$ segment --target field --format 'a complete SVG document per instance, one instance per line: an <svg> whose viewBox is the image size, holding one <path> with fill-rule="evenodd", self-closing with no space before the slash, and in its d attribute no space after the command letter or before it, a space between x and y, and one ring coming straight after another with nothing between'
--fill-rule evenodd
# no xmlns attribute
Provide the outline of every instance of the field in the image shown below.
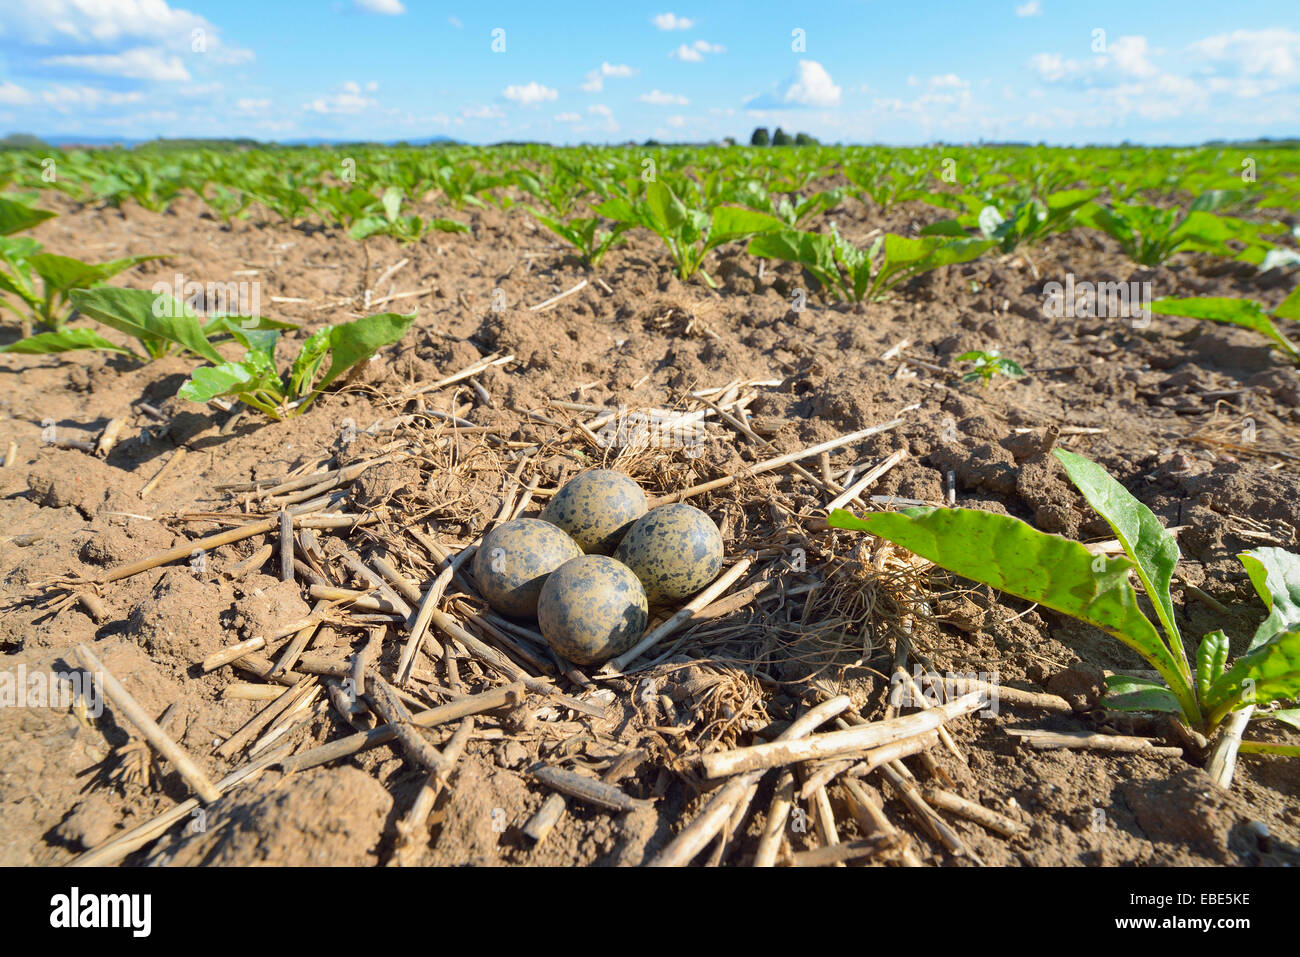
<svg viewBox="0 0 1300 957"><path fill-rule="evenodd" d="M1297 745L1300 637L1300 553L1299 153L1270 146L1173 148L926 147L396 147L0 152L0 376L0 648L13 675L109 675L157 727L151 745L119 696L0 710L0 863L455 865L827 864L845 860L928 865L1294 864L1300 861ZM718 523L727 554L721 583L634 659L582 668L553 654L533 623L494 617L474 587L469 551L497 520L535 515L566 480L594 465L627 472L657 501L688 500ZM1071 482L1062 448L1098 464L1175 535L1181 556L1164 602L1123 539ZM825 725L810 740L916 716L906 733L745 773L709 774L818 707ZM1182 634L1143 656L1066 573L1083 551L1031 563L1040 538L1008 519L1090 546L1093 569L1134 613ZM965 525L926 554L912 524L953 507L1007 517L995 534L1019 535L994 562ZM1175 701L1157 661L1202 663L1201 636L1224 632L1208 688L1223 674L1252 689ZM862 533L834 505L856 516L927 507ZM314 750L370 729L365 749ZM44 686L9 682L10 705Z"/></svg>

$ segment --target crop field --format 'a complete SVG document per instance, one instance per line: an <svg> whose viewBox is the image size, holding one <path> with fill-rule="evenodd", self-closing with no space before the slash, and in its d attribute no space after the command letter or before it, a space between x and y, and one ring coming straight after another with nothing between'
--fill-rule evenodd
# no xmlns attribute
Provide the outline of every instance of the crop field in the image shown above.
<svg viewBox="0 0 1300 957"><path fill-rule="evenodd" d="M0 162L0 864L685 865L1220 865L1300 863L1300 285L1300 153L1289 147L822 146L404 146L9 150Z"/></svg>

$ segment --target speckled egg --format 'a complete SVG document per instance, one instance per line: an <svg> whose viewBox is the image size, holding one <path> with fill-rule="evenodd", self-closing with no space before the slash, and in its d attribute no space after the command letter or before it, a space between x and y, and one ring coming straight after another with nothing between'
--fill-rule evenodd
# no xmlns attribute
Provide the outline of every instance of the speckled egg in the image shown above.
<svg viewBox="0 0 1300 957"><path fill-rule="evenodd" d="M718 527L703 511L683 503L673 503L653 508L627 531L613 556L629 567L641 581L651 605L679 600L695 593L714 580L722 568L723 544Z"/></svg>
<svg viewBox="0 0 1300 957"><path fill-rule="evenodd" d="M485 535L474 558L473 573L479 591L493 609L502 614L515 617L531 617L536 614L538 597L548 576L566 562L583 554L577 543L553 524L532 518L521 518L502 523Z"/></svg>
<svg viewBox="0 0 1300 957"><path fill-rule="evenodd" d="M611 555L622 537L635 521L647 512L647 500L643 491L634 480L620 472L607 469L592 469L581 473L560 488L545 507L540 518L557 526L577 542L585 553Z"/></svg>
<svg viewBox="0 0 1300 957"><path fill-rule="evenodd" d="M606 556L586 555L566 562L548 577L542 588L537 607L538 622L543 635L556 652L576 664L587 665L599 663L629 650L643 634L648 618L648 604L645 591L636 575L622 563Z"/></svg>

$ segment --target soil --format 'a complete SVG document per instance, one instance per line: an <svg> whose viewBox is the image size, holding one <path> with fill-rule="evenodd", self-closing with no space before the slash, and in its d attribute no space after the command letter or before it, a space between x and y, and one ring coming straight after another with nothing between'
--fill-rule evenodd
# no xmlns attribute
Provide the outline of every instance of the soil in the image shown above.
<svg viewBox="0 0 1300 957"><path fill-rule="evenodd" d="M570 421L551 401L671 408L693 390L740 380L770 381L749 410L775 449L759 451L725 430L656 481L704 480L902 415L902 425L832 454L836 469L907 452L870 493L942 502L950 471L958 505L1015 514L1044 530L1096 542L1111 537L1046 452L1054 426L1061 444L1097 460L1180 535L1185 581L1230 607L1235 655L1264 614L1235 555L1260 544L1295 548L1300 518L1300 374L1247 331L1157 315L1144 329L1123 318L1052 318L1044 313L1044 281L1149 281L1153 296L1248 296L1276 306L1295 279L1186 253L1161 268L1136 270L1108 238L1081 229L1048 240L1025 256L990 257L921 277L881 304L829 305L813 291L801 312L790 307L801 271L723 247L706 263L719 288L677 280L656 237L637 232L592 275L520 209L461 210L472 235L435 234L405 248L382 236L360 246L333 230L249 220L224 226L187 195L163 213L65 204L33 234L55 252L90 260L166 252L115 281L139 288L186 279L261 282L263 312L302 325L296 341L324 323L365 313L364 292L393 263L410 260L370 295L371 310L420 311L414 330L304 416L279 423L229 415L175 397L192 363L173 357L143 365L115 355L5 356L0 365L0 446L18 445L0 476L0 644L6 669L71 671L83 642L153 716L175 706L166 728L215 781L239 765L212 752L265 705L222 695L248 676L228 667L205 674L196 664L217 649L308 615L313 603L301 583L279 581L277 559L235 580L215 573L256 552L259 539L213 550L210 570L181 561L101 586L99 621L78 604L51 615L30 598L43 582L70 575L91 578L219 529L178 515L227 509L239 499L218 486L275 478L337 454L342 464L383 444L364 434L349 448L341 437L401 411L386 398L438 380L495 351L517 357L476 377L491 405L463 383L429 394L429 403L521 441L541 434L530 410ZM1231 792L1223 792L1188 758L1030 749L1006 733L1014 727L1168 734L1095 707L1100 671L1142 669L1139 658L1105 635L1008 597L940 578L912 640L939 670L995 674L1013 688L1060 693L1080 708L1071 716L1012 709L950 726L966 762L939 748L933 757L958 793L1027 825L1010 839L955 818L949 822L980 860L996 865L1293 864L1300 860L1300 762L1242 756ZM483 716L412 860L420 864L638 865L664 847L706 799L676 746L627 681L608 684L606 720L550 708L536 695L515 712ZM273 768L125 858L125 864L384 864L395 853L401 823L428 775L393 744L289 775ZM110 705L99 718L56 708L0 708L0 865L59 865L186 800L190 789L167 761L142 778L114 775L133 730ZM358 510L427 488L458 505L426 520L445 541L468 541L500 507L499 471L433 471L398 462L370 470L348 493ZM633 745L648 753L618 786L655 807L618 814L574 800L547 839L536 845L521 829L552 793L526 773L533 761L566 756L594 775ZM781 471L748 481L750 499L712 495L698 502L722 524L732 554L743 537L773 528L763 496L807 510L825 504L820 491ZM864 717L879 718L891 650L877 641L863 660L822 671L823 691L850 690ZM881 212L853 204L828 214L851 240L881 229L908 234L942 212L913 204ZM794 718L798 667L758 680L753 730ZM964 351L994 348L1025 365L1027 376L982 387L951 374ZM964 864L927 835L887 786L885 812L928 864ZM350 731L321 697L315 716L289 736L298 752ZM42 433L90 441L113 418L126 418L122 440L105 458L43 442ZM1197 636L1225 624L1221 613L1179 588L1174 597L1182 631ZM723 863L744 863L753 851L770 795L770 774ZM347 656L366 643L365 631L323 626L312 649ZM539 458L543 489L587 463L559 452ZM403 642L390 628L379 664L389 674ZM182 445L188 452L146 496L144 487ZM528 309L586 280L587 285L543 313ZM816 828L789 834L794 850L817 846ZM856 827L832 788L841 837ZM472 691L494 683L462 661ZM454 726L439 726L427 738L442 747Z"/></svg>

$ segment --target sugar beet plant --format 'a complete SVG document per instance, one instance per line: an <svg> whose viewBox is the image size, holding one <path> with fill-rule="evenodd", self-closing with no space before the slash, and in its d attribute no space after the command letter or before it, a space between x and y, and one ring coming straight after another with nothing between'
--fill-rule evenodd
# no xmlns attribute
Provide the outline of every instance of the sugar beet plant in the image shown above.
<svg viewBox="0 0 1300 957"><path fill-rule="evenodd" d="M1170 584L1180 556L1176 541L1148 509L1099 466L1080 455L1058 448L1054 454L1087 501L1109 523L1126 555L1122 559L1093 554L1082 544L1037 530L1018 519L985 511L949 508L912 508L860 518L838 509L828 517L832 527L865 531L901 546L951 572L1071 616L1099 628L1126 644L1152 666L1163 681L1118 675L1108 679L1107 705L1116 709L1173 713L1193 728L1208 735L1218 729L1231 712L1256 705L1255 718L1269 717L1300 727L1300 709L1263 710L1300 695L1300 557L1278 548L1260 548L1238 555L1268 614L1241 655L1229 664L1229 638L1221 628L1204 636L1190 659L1175 620ZM1243 743L1241 750L1292 755L1300 753L1297 747L1254 741ZM1135 573L1153 607L1161 632L1141 610L1129 574Z"/></svg>
<svg viewBox="0 0 1300 957"><path fill-rule="evenodd" d="M717 206L709 210L685 205L676 193L662 181L648 183L643 196L636 199L612 197L594 207L596 213L618 222L649 229L661 238L672 256L680 279L687 280L699 272L710 286L717 285L702 267L706 253L724 243L746 239L759 233L780 229L783 224L775 217L750 209L734 206Z"/></svg>
<svg viewBox="0 0 1300 957"><path fill-rule="evenodd" d="M915 239L888 234L877 238L868 249L863 249L847 241L833 224L829 234L783 229L756 236L748 245L750 255L799 263L832 296L857 303L883 299L897 286L923 273L948 265L967 262L976 258L992 246L992 241L931 236Z"/></svg>
<svg viewBox="0 0 1300 957"><path fill-rule="evenodd" d="M237 327L230 328L231 335L245 348L245 356L239 361L222 361L219 355L214 365L197 367L177 394L190 401L205 403L217 397L230 396L276 420L301 414L325 390L351 369L374 355L377 350L401 339L417 316L382 313L320 329L304 341L291 365L283 373L277 368L276 352L282 334L276 329L247 330Z"/></svg>

